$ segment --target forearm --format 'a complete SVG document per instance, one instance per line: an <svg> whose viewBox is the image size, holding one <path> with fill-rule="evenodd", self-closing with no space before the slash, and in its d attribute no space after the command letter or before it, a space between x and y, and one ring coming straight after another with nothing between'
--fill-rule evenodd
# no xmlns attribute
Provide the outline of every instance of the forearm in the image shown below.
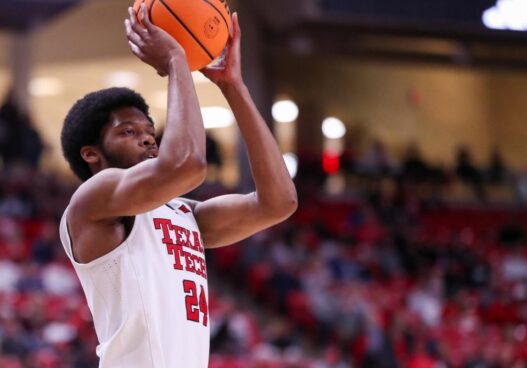
<svg viewBox="0 0 527 368"><path fill-rule="evenodd" d="M181 59L184 55L178 55L171 60L169 69L168 78L168 88L167 111L166 125L162 143L159 150L159 158L164 159L177 164L179 160L184 160L189 157L205 160L205 131L197 97L191 74L188 68L186 61Z"/></svg>
<svg viewBox="0 0 527 368"><path fill-rule="evenodd" d="M234 114L247 147L250 165L259 203L263 206L274 210L296 208L297 199L295 186L289 174L276 141L253 101L247 88L242 83L234 85L222 87L222 91L228 102Z"/></svg>

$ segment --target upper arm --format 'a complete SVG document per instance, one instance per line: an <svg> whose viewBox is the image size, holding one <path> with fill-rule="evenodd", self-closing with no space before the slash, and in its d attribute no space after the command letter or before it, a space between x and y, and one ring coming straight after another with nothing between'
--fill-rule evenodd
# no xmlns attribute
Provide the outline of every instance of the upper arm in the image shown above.
<svg viewBox="0 0 527 368"><path fill-rule="evenodd" d="M204 180L206 165L196 160L191 159L187 160L177 168L171 168L163 167L158 159L149 159L127 169L110 168L100 172L81 185L72 198L70 205L74 210L75 214L89 221L96 221L127 216L131 216L151 210L160 206L173 198L184 194L198 186Z"/></svg>
<svg viewBox="0 0 527 368"><path fill-rule="evenodd" d="M256 192L244 195L240 194L232 194L220 196L202 202L198 202L185 199L185 202L193 208L194 215L198 224L202 238L206 248L214 248L232 244L249 237L254 234L287 219L294 211L296 207L285 204L281 210L272 210L262 207L258 200Z"/></svg>

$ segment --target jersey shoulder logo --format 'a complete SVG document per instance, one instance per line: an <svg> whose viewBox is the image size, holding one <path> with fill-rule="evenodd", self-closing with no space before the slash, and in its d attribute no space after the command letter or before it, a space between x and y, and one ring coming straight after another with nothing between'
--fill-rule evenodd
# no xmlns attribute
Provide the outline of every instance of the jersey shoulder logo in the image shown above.
<svg viewBox="0 0 527 368"><path fill-rule="evenodd" d="M187 206L183 205L181 205L178 209L182 212L186 214L187 213L191 212L191 211Z"/></svg>
<svg viewBox="0 0 527 368"><path fill-rule="evenodd" d="M179 211L185 214L190 213L191 211L189 207L183 204L176 208L175 206L178 204L170 203L169 203L164 204L175 212L177 212Z"/></svg>

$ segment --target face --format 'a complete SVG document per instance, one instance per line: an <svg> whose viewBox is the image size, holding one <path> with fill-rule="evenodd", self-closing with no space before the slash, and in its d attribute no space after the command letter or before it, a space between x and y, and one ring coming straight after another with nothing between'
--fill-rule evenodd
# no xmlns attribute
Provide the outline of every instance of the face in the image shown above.
<svg viewBox="0 0 527 368"><path fill-rule="evenodd" d="M129 168L145 160L157 157L158 151L157 145L155 139L155 129L153 123L138 109L134 107L125 107L114 110L111 116L111 122L105 126L102 132L102 141L99 147L102 154L103 166L106 167Z"/></svg>

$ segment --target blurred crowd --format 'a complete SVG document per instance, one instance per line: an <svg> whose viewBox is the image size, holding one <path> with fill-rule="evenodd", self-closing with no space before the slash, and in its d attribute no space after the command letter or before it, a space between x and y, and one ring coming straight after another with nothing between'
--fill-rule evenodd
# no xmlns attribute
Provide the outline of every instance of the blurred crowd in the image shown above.
<svg viewBox="0 0 527 368"><path fill-rule="evenodd" d="M377 185L380 179L395 184L402 179L414 181L417 189L437 198L449 202L499 202L512 204L527 201L527 177L524 172L511 169L497 147L490 152L485 163L477 163L469 147L461 144L455 152L453 163L449 165L433 163L423 154L417 142L410 142L399 155L395 155L381 140L373 140L362 152L353 147L348 147L338 154L328 150L321 156L308 152L300 152L299 175L302 182L312 184L315 192L328 183L328 179L337 174L345 178L347 182L344 186L345 191L352 192L358 188L372 184Z"/></svg>
<svg viewBox="0 0 527 368"><path fill-rule="evenodd" d="M527 253L524 245L527 213L503 209L490 209L481 205L469 208L450 208L416 199L410 184L393 193L385 193L380 186L359 201L346 201L320 197L301 200L301 207L293 219L240 244L208 252L212 341L211 368L262 367L312 367L316 368L367 367L408 367L412 368L443 367L523 367L527 359ZM97 367L95 352L96 340L90 314L75 274L61 247L58 237L58 219L74 188L29 166L18 165L2 172L0 183L0 367Z"/></svg>
<svg viewBox="0 0 527 368"><path fill-rule="evenodd" d="M97 363L94 356L96 342L89 311L75 274L62 250L58 236L58 222L74 188L51 174L46 174L27 164L18 162L0 171L0 368L32 367L96 367Z"/></svg>
<svg viewBox="0 0 527 368"><path fill-rule="evenodd" d="M415 149L409 151L403 165L397 168L389 162L380 166L383 148L381 143L359 160L342 161L343 169L356 176L352 189L337 197L325 194L320 188L328 177L320 167L313 169L301 165L297 181L301 207L290 220L233 246L207 252L210 287L211 341L210 368L344 368L349 367L362 368L519 368L527 365L527 259L526 239L527 211L511 206L497 206L486 201L485 185L494 180L507 181L511 174L497 154L491 170L469 170L470 154L460 151L456 175L467 178L476 200L456 207L438 197L449 180L445 170L429 166ZM98 366L95 351L97 342L90 313L75 273L64 253L58 237L58 221L76 186L53 174L39 170L37 163L43 146L28 120L18 133L9 131L6 119L26 119L8 104L0 109L0 135L2 164L0 172L0 368L85 368ZM192 196L198 199L226 191L216 184L204 186ZM15 145L13 139L32 143Z"/></svg>
<svg viewBox="0 0 527 368"><path fill-rule="evenodd" d="M248 244L214 252L213 261L224 275L231 275L231 288L250 294L258 308L266 310L259 324L251 323L253 317L237 310L229 321L221 338L225 351L233 350L238 354L254 356L258 353L281 362L275 367L405 367L416 368L461 367L465 368L524 367L527 360L527 257L524 228L527 221L527 213L514 213L505 209L428 207L414 198L410 189L393 197L380 192L372 193L368 200L351 203L327 200L304 201L293 221L262 234Z"/></svg>

